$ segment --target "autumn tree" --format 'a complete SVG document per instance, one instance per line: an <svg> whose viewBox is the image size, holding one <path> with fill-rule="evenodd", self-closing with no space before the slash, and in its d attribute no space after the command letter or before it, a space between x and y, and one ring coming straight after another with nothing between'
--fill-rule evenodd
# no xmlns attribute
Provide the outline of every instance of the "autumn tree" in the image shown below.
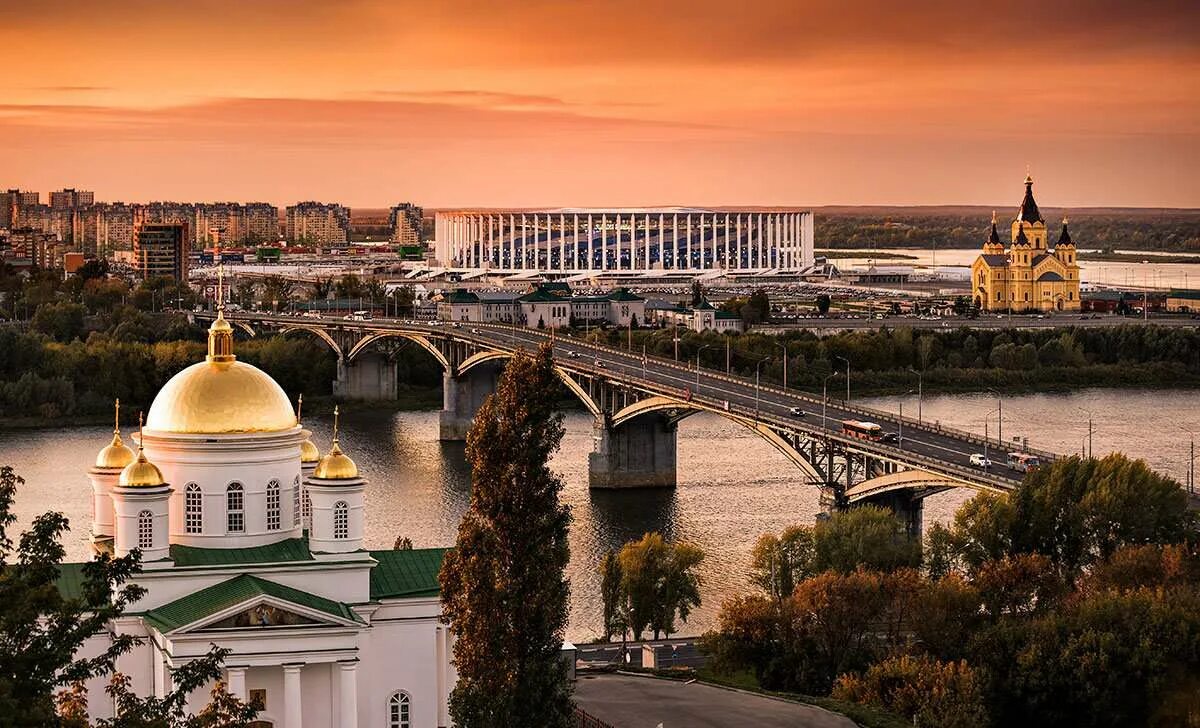
<svg viewBox="0 0 1200 728"><path fill-rule="evenodd" d="M112 630L110 625L144 595L145 589L129 581L140 571L140 553L115 558L103 553L83 565L79 596L64 596L58 585L65 553L60 541L70 525L61 513L47 513L35 518L30 530L21 534L16 549L9 531L16 519L11 508L17 488L25 482L8 465L0 469L0 604L4 605L0 622L0 728L52 725L87 728L87 693L83 686L86 680L112 675L107 698L121 708L117 718L99 721L95 728L201 728L218 725L229 728L246 727L258 712L222 690L216 691L211 711L219 711L220 723L203 723L185 711L188 693L218 678L227 650L216 648L172 672L173 689L162 697L140 697L132 691L128 677L113 672L117 658L131 650L139 641L137 637ZM105 649L92 658L75 657L86 640L100 632L111 635Z"/></svg>
<svg viewBox="0 0 1200 728"><path fill-rule="evenodd" d="M903 718L917 728L983 728L990 723L983 696L982 683L972 667L964 661L944 663L927 656L897 655L874 664L863 673L843 675L834 686L831 697L841 700L878 706Z"/></svg>
<svg viewBox="0 0 1200 728"><path fill-rule="evenodd" d="M778 536L769 533L761 536L752 551L752 568L751 581L778 601L790 596L799 582L814 575L814 549L812 528L804 526L792 526L787 528Z"/></svg>
<svg viewBox="0 0 1200 728"><path fill-rule="evenodd" d="M618 556L622 578L622 588L628 603L628 627L638 640L647 628L653 633L655 639L675 631L675 618L686 621L691 609L701 603L699 592L699 577L694 571L705 556L698 547L684 543L667 543L660 533L647 533L640 540L625 543Z"/></svg>
<svg viewBox="0 0 1200 728"><path fill-rule="evenodd" d="M627 630L627 615L628 611L626 591L623 587L623 574L617 552L610 550L605 555L598 569L601 578L602 618L604 641L611 640L612 636L619 634L623 636Z"/></svg>
<svg viewBox="0 0 1200 728"><path fill-rule="evenodd" d="M846 574L860 568L887 571L920 564L920 543L908 535L902 522L886 509L875 506L863 506L836 513L814 527L812 572L831 570Z"/></svg>
<svg viewBox="0 0 1200 728"><path fill-rule="evenodd" d="M482 728L525 725L568 726L572 713L569 684L561 652L568 611L567 565L569 512L559 499L564 482L548 468L549 459L559 446L563 434L562 415L556 412L558 384L549 346L542 346L534 355L518 352L508 363L495 391L482 405L467 436L467 456L472 466L472 489L469 509L460 524L455 548L446 555L440 576L444 618L456 638L453 651L458 680L449 700L454 724Z"/></svg>

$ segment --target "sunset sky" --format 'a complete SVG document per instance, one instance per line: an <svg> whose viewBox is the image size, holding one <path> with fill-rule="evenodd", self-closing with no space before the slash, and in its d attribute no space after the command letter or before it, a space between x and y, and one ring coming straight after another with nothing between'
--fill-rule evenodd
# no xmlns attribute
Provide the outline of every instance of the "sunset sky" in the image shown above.
<svg viewBox="0 0 1200 728"><path fill-rule="evenodd" d="M892 0L643 0L504 2L473 0L390 1L139 0L50 3L0 1L0 186L46 190L69 186L95 190L99 200L262 200L282 204L308 198L374 208L408 200L428 206L635 205L1016 204L1028 168L1045 205L1200 206L1200 2L1144 1L896 2Z"/></svg>

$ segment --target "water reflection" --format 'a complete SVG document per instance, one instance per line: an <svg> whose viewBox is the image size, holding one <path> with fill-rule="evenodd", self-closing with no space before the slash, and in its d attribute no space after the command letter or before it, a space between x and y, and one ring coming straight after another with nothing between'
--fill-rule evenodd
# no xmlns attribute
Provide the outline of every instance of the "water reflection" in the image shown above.
<svg viewBox="0 0 1200 728"><path fill-rule="evenodd" d="M591 492L587 486L587 459L592 447L592 425L589 416L576 412L566 415L564 442L550 465L564 478L563 500L572 510L569 575L572 592L569 638L588 640L600 631L598 563L603 554L648 531L660 531L669 539L692 541L708 554L701 569L703 603L685 629L696 634L712 623L722 600L747 589L750 550L760 534L813 520L819 509L817 492L783 456L750 431L708 413L689 417L679 425L677 489ZM470 474L461 443L438 442L438 412L351 411L342 420L342 444L367 478L366 540L369 548L390 548L398 536L407 536L418 547L451 545L470 499ZM1094 416L1094 451L1098 455L1117 449L1147 459L1150 465L1182 480L1187 469L1188 437L1181 428L1200 431L1200 393L1193 391L1094 390L1062 394L1023 395L1005 398L1005 436L1024 435L1033 443L1063 452L1078 452L1086 436L1088 411ZM86 532L91 506L86 471L97 451L111 437L106 427L98 426L0 433L0 463L13 464L28 482L18 493L15 509L19 527L26 528L36 514L52 509L64 511L74 528L65 541L69 560L87 558ZM950 425L982 430L982 418L995 406L988 395L926 397L924 417ZM927 502L926 523L949 518L970 493L961 489L936 496ZM322 452L329 447L330 423L319 416L305 420ZM896 397L862 402L895 410ZM915 398L904 399L906 415L916 412Z"/></svg>

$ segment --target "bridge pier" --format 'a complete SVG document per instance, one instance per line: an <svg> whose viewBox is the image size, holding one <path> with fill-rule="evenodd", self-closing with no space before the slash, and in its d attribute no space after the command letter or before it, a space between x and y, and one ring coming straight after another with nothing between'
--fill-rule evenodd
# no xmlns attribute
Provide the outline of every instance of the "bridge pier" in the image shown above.
<svg viewBox="0 0 1200 728"><path fill-rule="evenodd" d="M343 399L368 400L397 400L397 365L386 356L373 352L363 352L348 362L343 358L339 358L337 365L337 377L333 385L334 396Z"/></svg>
<svg viewBox="0 0 1200 728"><path fill-rule="evenodd" d="M859 503L874 505L888 509L900 520L904 523L907 534L912 537L921 538L923 523L923 498L917 497L917 492L911 489L901 489L879 494Z"/></svg>
<svg viewBox="0 0 1200 728"><path fill-rule="evenodd" d="M648 415L636 418L617 427L610 426L603 418L598 418L594 427L595 450L589 455L589 487L611 489L645 487L674 487L676 483L676 426L665 417Z"/></svg>
<svg viewBox="0 0 1200 728"><path fill-rule="evenodd" d="M482 364L471 368L467 373L457 376L448 373L443 376L443 408L439 415L439 439L443 441L465 441L475 415L488 395L495 390L497 380L502 370L502 364Z"/></svg>

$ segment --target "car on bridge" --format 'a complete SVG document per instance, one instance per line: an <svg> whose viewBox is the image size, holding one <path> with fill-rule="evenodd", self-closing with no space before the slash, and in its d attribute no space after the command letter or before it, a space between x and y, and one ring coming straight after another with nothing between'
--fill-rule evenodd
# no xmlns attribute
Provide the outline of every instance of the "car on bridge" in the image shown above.
<svg viewBox="0 0 1200 728"><path fill-rule="evenodd" d="M992 461L983 454L975 453L970 456L970 464L974 467L985 469L990 469L992 465Z"/></svg>
<svg viewBox="0 0 1200 728"><path fill-rule="evenodd" d="M792 416L799 417L804 417L807 413L799 407L791 407L789 411Z"/></svg>

